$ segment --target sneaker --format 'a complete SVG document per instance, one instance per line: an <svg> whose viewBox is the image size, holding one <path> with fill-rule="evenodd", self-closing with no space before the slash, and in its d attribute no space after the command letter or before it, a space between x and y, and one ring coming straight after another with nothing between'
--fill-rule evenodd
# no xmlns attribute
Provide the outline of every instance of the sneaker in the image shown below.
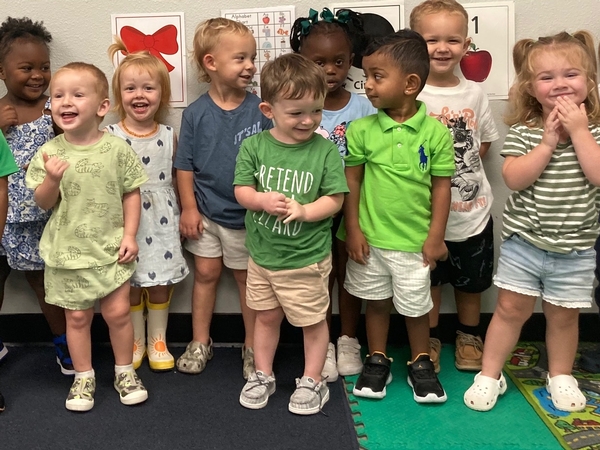
<svg viewBox="0 0 600 450"><path fill-rule="evenodd" d="M242 348L243 372L243 379L248 380L250 375L255 371L255 367L254 354L253 348L249 347L247 349L245 345Z"/></svg>
<svg viewBox="0 0 600 450"><path fill-rule="evenodd" d="M327 386L327 382L322 381L317 383L313 378L304 376L296 379L296 389L290 398L288 409L292 413L300 415L310 415L315 414L322 410L323 405L329 400L329 390Z"/></svg>
<svg viewBox="0 0 600 450"><path fill-rule="evenodd" d="M176 364L178 371L190 374L200 374L205 368L208 360L212 359L213 355L213 343L211 338L208 345L193 341L188 344L185 351L178 359Z"/></svg>
<svg viewBox="0 0 600 450"><path fill-rule="evenodd" d="M276 389L275 377L273 375L267 376L261 371L253 371L250 375L240 394L239 401L242 406L251 409L260 409L266 406L270 395L274 393Z"/></svg>
<svg viewBox="0 0 600 450"><path fill-rule="evenodd" d="M363 370L363 364L360 351L361 347L357 338L351 338L345 335L337 339L337 369L339 374L343 376L348 376L358 374Z"/></svg>
<svg viewBox="0 0 600 450"><path fill-rule="evenodd" d="M121 403L125 405L133 405L141 403L148 399L148 395L147 391L134 370L130 371L121 373L115 376L114 386L116 391L119 393Z"/></svg>
<svg viewBox="0 0 600 450"><path fill-rule="evenodd" d="M57 364L60 366L60 370L63 375L75 375L75 370L73 366L68 347L66 338L66 334L62 334L53 338L53 342L55 346L56 360Z"/></svg>
<svg viewBox="0 0 600 450"><path fill-rule="evenodd" d="M416 358L414 362L408 362L408 375L407 380L413 391L413 397L416 402L421 403L441 403L447 400L446 394L441 384L438 379L434 369L434 365L428 354L422 353Z"/></svg>
<svg viewBox="0 0 600 450"><path fill-rule="evenodd" d="M441 342L439 339L429 337L429 347L430 349L429 354L430 358L434 365L435 373L439 373L441 369L440 364Z"/></svg>
<svg viewBox="0 0 600 450"><path fill-rule="evenodd" d="M334 344L330 342L328 345L327 351L326 358L322 372L322 378L328 382L333 382L337 381L338 377L338 373L336 359L336 352Z"/></svg>
<svg viewBox="0 0 600 450"><path fill-rule="evenodd" d="M0 392L0 413L4 411L5 409L5 403L3 395Z"/></svg>
<svg viewBox="0 0 600 450"><path fill-rule="evenodd" d="M94 405L94 397L96 385L95 377L76 377L74 380L69 392L65 405L66 409L73 411L88 411L92 409Z"/></svg>
<svg viewBox="0 0 600 450"><path fill-rule="evenodd" d="M2 361L6 356L8 352L8 350L6 346L4 345L2 341L0 341L0 361Z"/></svg>
<svg viewBox="0 0 600 450"><path fill-rule="evenodd" d="M372 355L367 355L362 371L353 389L353 394L356 396L377 399L383 399L386 395L386 387L392 380L391 368L392 358L387 357L381 353L375 353Z"/></svg>
<svg viewBox="0 0 600 450"><path fill-rule="evenodd" d="M476 336L459 331L457 331L455 358L455 365L457 369L471 371L481 371L482 366L483 344L482 339L478 336Z"/></svg>

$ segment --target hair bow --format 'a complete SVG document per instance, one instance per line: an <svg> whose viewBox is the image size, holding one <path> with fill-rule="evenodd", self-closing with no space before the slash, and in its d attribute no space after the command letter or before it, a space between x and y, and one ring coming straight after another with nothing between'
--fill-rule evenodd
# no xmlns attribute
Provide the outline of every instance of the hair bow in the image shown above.
<svg viewBox="0 0 600 450"><path fill-rule="evenodd" d="M350 14L348 10L339 10L336 17L330 9L325 7L320 14L322 21L330 23L337 22L345 24L350 20ZM310 30L319 20L319 13L315 10L311 8L308 16L305 20L301 21L301 34L305 36L309 34Z"/></svg>
<svg viewBox="0 0 600 450"><path fill-rule="evenodd" d="M310 30L314 24L318 22L318 12L315 10L311 8L309 11L309 13L308 17L300 22L301 26L301 34L305 36L309 34Z"/></svg>
<svg viewBox="0 0 600 450"><path fill-rule="evenodd" d="M163 58L162 53L169 55L175 54L179 49L177 41L177 28L173 25L166 25L150 35L145 34L133 27L129 26L124 26L120 32L120 36L129 53L133 53L139 51L147 51L162 61L170 72L175 68Z"/></svg>

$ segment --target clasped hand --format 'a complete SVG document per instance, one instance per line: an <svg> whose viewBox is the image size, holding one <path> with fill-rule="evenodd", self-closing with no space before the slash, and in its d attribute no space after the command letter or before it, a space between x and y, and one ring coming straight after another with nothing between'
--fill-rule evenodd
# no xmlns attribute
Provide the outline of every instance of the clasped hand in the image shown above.
<svg viewBox="0 0 600 450"><path fill-rule="evenodd" d="M266 192L262 194L262 209L269 214L277 216L277 219L281 221L285 224L289 223L294 220L303 221L306 215L306 210L304 206L300 204L294 199L286 197L284 194L276 192Z"/></svg>
<svg viewBox="0 0 600 450"><path fill-rule="evenodd" d="M570 136L581 129L588 130L588 119L585 104L578 105L568 97L562 96L557 98L555 106L546 119L542 141L552 148L555 148L560 141L561 136L565 133Z"/></svg>

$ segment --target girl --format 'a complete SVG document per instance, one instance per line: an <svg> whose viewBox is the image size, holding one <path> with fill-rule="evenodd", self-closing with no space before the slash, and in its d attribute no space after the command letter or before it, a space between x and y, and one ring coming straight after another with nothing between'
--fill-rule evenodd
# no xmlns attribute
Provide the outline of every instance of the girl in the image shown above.
<svg viewBox="0 0 600 450"><path fill-rule="evenodd" d="M177 141L172 127L161 124L157 121L168 109L170 97L170 83L168 71L162 62L146 51L127 55L114 72L112 86L115 102L115 108L121 119L119 123L107 126L107 131L126 140L135 150L150 178L141 188L142 205L140 225L137 235L139 250L137 269L131 279L130 303L134 334L133 362L134 368L138 369L147 351L150 369L157 371L168 371L174 368L174 358L169 352L165 341L170 299L174 284L184 279L189 271L182 252L179 230L179 209L173 181L172 163L175 153ZM108 49L112 59L118 51L128 52L123 43L120 39ZM146 325L144 321L144 306L147 307L148 346L146 351Z"/></svg>
<svg viewBox="0 0 600 450"><path fill-rule="evenodd" d="M17 19L9 17L0 26L0 78L4 81L7 92L0 100L0 128L4 133L17 164L22 169L8 178L9 200L7 221L0 251L0 307L3 301L5 284L11 269L24 271L25 277L38 299L39 304L53 334L57 361L63 374L72 376L74 372L66 341L65 314L63 308L45 303L43 262L39 254L39 242L50 213L39 208L33 200L33 191L26 188L24 179L28 165L38 148L55 136L52 119L48 111L50 107L48 96L44 94L48 87L51 75L50 68L49 47L52 37L41 22L34 22L28 18ZM0 340L0 360L6 355L6 349Z"/></svg>
<svg viewBox="0 0 600 450"><path fill-rule="evenodd" d="M35 190L34 199L42 209L54 209L40 241L40 253L45 262L46 302L65 307L70 351L76 371L75 378L65 403L67 410L88 411L93 407L96 383L91 356L91 324L97 299L103 317L108 326L115 362L114 386L122 404L131 405L146 401L148 394L132 366L133 328L129 312L129 279L135 270L138 247L135 239L141 210L139 188L148 178L136 154L122 139L100 131L98 127L109 110L108 82L103 72L94 65L83 63L69 63L56 73L50 86L53 119L65 132L45 144L32 159L26 177L27 186Z"/></svg>
<svg viewBox="0 0 600 450"><path fill-rule="evenodd" d="M592 39L589 33L581 31L571 35L565 32L553 36L517 43L523 49L522 62L511 98L511 110L505 121L511 126L502 151L504 157L503 177L508 187L514 191L505 206L498 268L494 280L499 289L497 306L486 335L481 372L476 375L474 383L464 394L464 403L473 410L489 411L506 388L506 381L501 371L505 360L517 342L522 326L532 313L538 296L542 296L542 305L547 322L546 341L549 363L546 388L556 409L566 411L577 411L585 408L586 400L571 373L578 342L578 322L579 308L590 306L595 263L594 242L600 231L596 201L600 179L600 106L596 82L596 67Z"/></svg>
<svg viewBox="0 0 600 450"><path fill-rule="evenodd" d="M351 121L377 112L367 98L345 90L348 72L353 62L354 54L362 51L361 44L355 49L353 43L353 37L356 42L365 42L359 14L349 10L340 10L335 17L328 8L324 8L319 21L317 10L310 9L309 17L297 19L292 28L290 40L291 48L324 68L326 73L328 88L321 125L317 132L331 140L337 145L342 159L346 154L346 128ZM361 311L361 302L349 294L343 287L347 257L345 243L335 238L342 216L338 214L334 219L332 230L334 236L332 249L333 265L329 281L330 297L336 280L338 284L338 296L341 325L341 336L338 340L338 360L336 364L334 343L329 343L323 374L329 382L337 380L338 373L344 376L360 373L362 369L362 363L356 331ZM327 318L329 328L331 328L331 311L332 307L330 302Z"/></svg>

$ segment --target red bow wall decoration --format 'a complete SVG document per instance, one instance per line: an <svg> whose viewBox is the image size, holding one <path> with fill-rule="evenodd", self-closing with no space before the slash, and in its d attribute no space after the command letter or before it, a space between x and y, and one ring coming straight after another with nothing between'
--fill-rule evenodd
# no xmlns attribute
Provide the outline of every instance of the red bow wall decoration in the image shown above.
<svg viewBox="0 0 600 450"><path fill-rule="evenodd" d="M150 35L146 35L135 28L130 26L121 27L120 36L126 47L130 53L146 50L162 61L170 72L175 68L163 58L162 54L173 55L180 49L177 42L177 28L173 25L166 25Z"/></svg>

